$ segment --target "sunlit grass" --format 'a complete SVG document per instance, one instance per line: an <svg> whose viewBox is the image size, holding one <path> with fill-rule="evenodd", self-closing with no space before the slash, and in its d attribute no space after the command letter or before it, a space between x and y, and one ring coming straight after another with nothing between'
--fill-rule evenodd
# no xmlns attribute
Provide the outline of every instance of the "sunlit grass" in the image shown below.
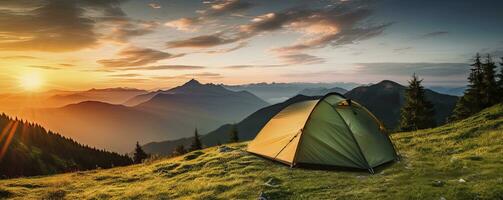
<svg viewBox="0 0 503 200"><path fill-rule="evenodd" d="M170 159L163 159L132 166L65 174L53 176L15 179L0 181L0 197L7 197L17 199L63 198L70 199L257 199L261 192L271 199L439 199L443 197L447 199L503 199L503 105L498 105L478 115L460 122L432 129L413 132L397 133L392 137L403 157L402 161L379 169L374 176L365 171L357 172L330 170L314 170L293 168L254 156L243 151L247 143L229 145L237 150L221 154L216 147ZM272 180L274 187L264 185L268 180Z"/></svg>

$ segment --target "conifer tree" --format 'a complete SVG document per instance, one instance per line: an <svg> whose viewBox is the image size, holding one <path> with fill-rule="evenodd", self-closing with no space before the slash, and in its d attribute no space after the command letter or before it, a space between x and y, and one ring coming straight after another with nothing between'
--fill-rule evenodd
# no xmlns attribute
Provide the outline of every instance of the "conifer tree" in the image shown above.
<svg viewBox="0 0 503 200"><path fill-rule="evenodd" d="M500 70L497 76L497 83L499 90L499 101L502 102L503 100L503 57L501 57L500 68Z"/></svg>
<svg viewBox="0 0 503 200"><path fill-rule="evenodd" d="M400 125L400 129L404 131L416 130L421 129L434 127L436 124L434 117L434 113L433 104L426 100L424 87L421 84L422 80L419 80L417 76L414 74L409 82L409 85L405 92L405 102L401 109Z"/></svg>
<svg viewBox="0 0 503 200"><path fill-rule="evenodd" d="M482 108L490 107L490 106L494 105L499 102L499 96L498 94L499 90L496 78L496 70L497 66L496 65L492 60L491 56L488 53L485 61L482 66L482 89L481 93L483 97L482 100Z"/></svg>
<svg viewBox="0 0 503 200"><path fill-rule="evenodd" d="M184 146L185 145L182 144L178 145L175 149L173 153L174 156L186 154L184 153L187 153L187 151Z"/></svg>
<svg viewBox="0 0 503 200"><path fill-rule="evenodd" d="M136 145L135 150L133 157L133 162L137 164L142 162L142 161L148 157L148 156L143 150L137 141Z"/></svg>
<svg viewBox="0 0 503 200"><path fill-rule="evenodd" d="M196 127L195 132L195 133L193 141L191 145L190 151L191 149L191 151L198 150L202 149L202 144L200 140L200 138Z"/></svg>
<svg viewBox="0 0 503 200"><path fill-rule="evenodd" d="M238 142L239 140L239 134L237 128L238 127L234 124L233 123L230 133L230 141L231 143Z"/></svg>
<svg viewBox="0 0 503 200"><path fill-rule="evenodd" d="M453 114L450 118L450 120L458 120L466 118L475 113L479 112L483 107L482 101L483 97L482 91L484 91L483 86L483 78L481 58L478 52L474 58L474 63L470 66L472 66L471 71L468 78L468 83L469 81L468 87L465 91L464 94L458 101L453 112Z"/></svg>

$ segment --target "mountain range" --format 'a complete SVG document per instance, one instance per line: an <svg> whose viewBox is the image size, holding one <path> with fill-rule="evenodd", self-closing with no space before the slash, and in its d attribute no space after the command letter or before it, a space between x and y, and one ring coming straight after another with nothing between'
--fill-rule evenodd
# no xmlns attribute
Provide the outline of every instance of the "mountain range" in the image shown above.
<svg viewBox="0 0 503 200"><path fill-rule="evenodd" d="M75 92L55 91L45 97L61 104L83 100L79 102L54 108L38 108L28 109L13 114L39 123L53 130L60 132L85 144L120 152L129 152L137 140L145 146L146 150L158 149L162 151L151 151L163 154L172 153L173 144L188 143L187 138L192 136L196 128L202 133L207 133L203 138L204 145L214 145L218 143L224 143L228 141L228 132L234 122L241 135L241 139L251 139L274 114L290 103L311 98L305 96L321 96L329 92L345 93L346 96L361 103L380 118L389 129L395 129L398 123L400 108L402 104L405 87L392 81L383 81L376 84L357 87L347 92L344 88L332 87L328 84L318 87L310 87L298 90L305 86L314 86L307 84L285 84L281 83L265 84L252 84L244 86L229 86L213 84L202 84L195 80L191 80L182 85L168 90L147 91L127 88L93 89L87 91ZM437 93L427 88L426 93L427 98L434 103L437 114L436 119L438 124L442 124L450 114L458 97ZM305 95L292 98L279 104L267 107L269 104L252 93L258 89L261 94L281 96L300 93ZM238 88L248 88L250 91L237 91ZM231 91L228 87L234 87Z"/></svg>
<svg viewBox="0 0 503 200"><path fill-rule="evenodd" d="M335 92L340 94L344 94L349 91L347 90L339 87L329 88L320 87L318 88L307 88L299 92L299 94L307 96L322 96L329 93Z"/></svg>
<svg viewBox="0 0 503 200"><path fill-rule="evenodd" d="M345 90L350 90L362 84L347 82L319 83L301 83L303 82L295 83L274 83L258 83L239 85L224 85L224 87L234 91L247 91L252 93L270 103L277 103L282 102L298 94L302 91L306 89L313 89L318 90L321 88L333 88L337 87L341 88Z"/></svg>
<svg viewBox="0 0 503 200"><path fill-rule="evenodd" d="M456 96L462 96L467 88L466 86L460 87L455 87L437 86L428 86L430 87L426 87L429 89L439 93L451 95Z"/></svg>
<svg viewBox="0 0 503 200"><path fill-rule="evenodd" d="M262 108L235 124L226 124L200 137L205 146L212 146L228 142L230 137L229 134L234 125L239 134L239 138L244 141L253 139L263 126L275 115L287 106L301 101L317 99L317 96L313 97L301 95L298 95L283 102ZM149 143L144 145L143 148L146 152L164 155L168 155L172 153L177 146L182 145L188 147L194 139L192 137L175 140L170 140L166 141Z"/></svg>
<svg viewBox="0 0 503 200"><path fill-rule="evenodd" d="M41 124L51 129L60 132L81 142L110 150L121 152L130 152L137 141L144 143L155 141L170 140L191 136L196 128L203 132L207 132L216 128L222 124L234 122L267 105L267 103L249 92L243 91L236 92L228 90L220 85L210 84L202 84L195 80L191 80L181 86L165 91L156 94L149 99L134 106L128 106L117 104L113 104L96 101L87 101L56 108L33 109L23 112L21 116Z"/></svg>
<svg viewBox="0 0 503 200"><path fill-rule="evenodd" d="M118 87L120 88L89 89L91 90L79 91L51 90L43 92L21 93L8 93L0 94L0 110L5 112L18 113L25 109L38 108L60 107L85 101L98 101L113 104L121 104L132 97L147 93L149 91L132 88L124 88Z"/></svg>
<svg viewBox="0 0 503 200"><path fill-rule="evenodd" d="M121 104L125 101L133 97L143 94L147 93L149 91L132 88L122 88L118 88L92 89L85 91L73 92L69 94L57 94L50 97L45 100L52 105L57 107L58 106L62 106L81 102L86 101L98 101L113 104Z"/></svg>
<svg viewBox="0 0 503 200"><path fill-rule="evenodd" d="M365 106L372 112L385 124L387 128L392 130L396 128L398 124L400 115L400 110L404 97L405 87L393 81L385 80L373 85L356 87L352 90L345 93L346 97L355 100ZM316 96L310 96L298 95L286 101L266 107L257 111L235 125L241 141L253 139L260 130L267 122L271 118L277 113L285 107L294 103L306 100L319 99L323 94ZM438 124L442 124L446 122L446 118L450 115L459 97L442 94L426 89L426 98L433 103L436 111L435 118ZM172 153L175 147L179 145L189 146L193 138L184 138L179 140L168 141L149 143L143 146L147 152L165 155ZM201 137L203 144L207 146L212 146L229 141L229 133L234 125L230 124L225 124Z"/></svg>

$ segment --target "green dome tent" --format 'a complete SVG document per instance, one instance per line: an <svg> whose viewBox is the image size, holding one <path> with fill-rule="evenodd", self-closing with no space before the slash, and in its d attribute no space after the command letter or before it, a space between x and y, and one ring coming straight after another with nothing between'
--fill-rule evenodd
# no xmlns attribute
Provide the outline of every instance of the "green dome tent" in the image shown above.
<svg viewBox="0 0 503 200"><path fill-rule="evenodd" d="M254 140L249 143L247 151L259 155L293 166L304 164L315 165L324 165L348 168L368 169L372 174L374 167L394 160L398 158L396 151L381 122L365 108L359 104L346 98L342 95L337 93L329 93L320 99L300 102L290 105L278 113L263 127Z"/></svg>

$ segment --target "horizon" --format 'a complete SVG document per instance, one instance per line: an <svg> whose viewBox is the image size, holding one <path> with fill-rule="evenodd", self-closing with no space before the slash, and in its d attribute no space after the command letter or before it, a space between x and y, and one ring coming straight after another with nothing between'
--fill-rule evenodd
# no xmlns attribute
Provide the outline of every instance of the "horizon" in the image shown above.
<svg viewBox="0 0 503 200"><path fill-rule="evenodd" d="M331 84L335 85L340 84L355 84L355 87L350 87L334 86L346 89L351 89L362 86L367 86L377 84L384 81L391 81L399 84L403 86L407 84L392 80L386 79L376 82L363 83L349 82L295 82L255 82L239 84L230 84L210 82L201 82L200 80L192 78L185 81L178 85L154 88L148 89L144 88L126 87L116 86L118 87L110 87L94 88L96 87L88 88L83 88L79 90L64 90L55 88L47 90L35 91L28 92L34 94L38 93L61 92L82 92L96 90L118 89L122 89L127 90L127 89L138 90L143 90L149 92L153 92L161 90L169 90L182 85L192 80L195 80L201 84L204 85L210 84L215 85L219 85L233 87L266 84L264 85L285 84L311 84L316 85L327 84L327 85ZM426 88L434 88L438 87L441 88L452 89L465 88L466 85L455 86L435 85L431 85L425 84ZM15 92L4 92L0 93L0 95L6 94L19 93L25 93L28 91L19 91ZM331 89L327 87L317 87L306 87L306 89L315 89L322 88Z"/></svg>
<svg viewBox="0 0 503 200"><path fill-rule="evenodd" d="M503 3L499 1L471 2L448 1L436 2L411 1L406 3L398 1L372 1L356 0L348 1L328 0L308 2L299 1L256 1L234 0L196 1L123 1L111 0L100 3L73 0L69 1L2 1L0 6L3 16L0 20L2 35L0 39L0 86L4 92L21 91L75 90L79 91L91 88L103 88L126 87L150 90L173 87L194 78L206 83L236 85L267 82L287 83L292 82L315 83L352 82L362 84L376 83L382 80L391 80L405 85L413 73L419 75L427 86L466 87L470 59L477 53L491 54L498 63L503 53L503 28L497 25L503 14L497 10ZM411 5L418 9L410 10Z"/></svg>

